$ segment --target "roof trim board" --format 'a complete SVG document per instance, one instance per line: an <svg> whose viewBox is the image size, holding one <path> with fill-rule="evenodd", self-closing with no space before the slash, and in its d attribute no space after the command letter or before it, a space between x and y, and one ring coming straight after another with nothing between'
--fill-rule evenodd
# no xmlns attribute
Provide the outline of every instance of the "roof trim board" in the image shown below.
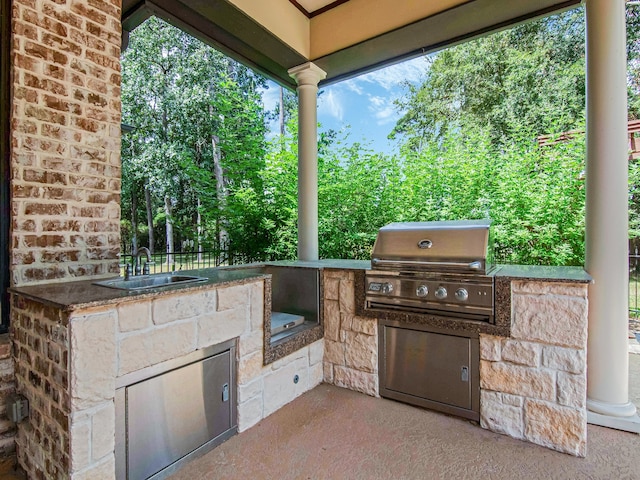
<svg viewBox="0 0 640 480"><path fill-rule="evenodd" d="M425 54L538 17L575 7L580 4L579 0L471 0L439 13L318 58L307 58L228 0L123 0L123 27L130 31L152 13L179 27L238 61L254 69L286 87L296 89L296 83L287 73L288 69L310 61L327 72L327 78L320 82L320 86L333 83L389 65ZM339 25L335 28L348 28L348 25Z"/></svg>

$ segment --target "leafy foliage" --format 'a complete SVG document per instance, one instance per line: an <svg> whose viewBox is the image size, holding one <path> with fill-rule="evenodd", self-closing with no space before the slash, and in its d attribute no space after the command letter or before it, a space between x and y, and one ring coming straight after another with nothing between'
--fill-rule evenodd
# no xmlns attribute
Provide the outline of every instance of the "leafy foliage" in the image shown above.
<svg viewBox="0 0 640 480"><path fill-rule="evenodd" d="M422 85L406 85L406 94L396 103L403 115L391 134L404 141L404 147L394 156L373 152L367 145L350 143L333 131L319 132L319 207L320 257L368 259L379 227L391 222L491 218L497 262L552 265L582 265L584 256L584 133L585 72L583 10L573 10L448 49L432 56ZM283 91L277 112L264 112L259 91L266 86L262 78L167 24L152 19L135 31L123 60L123 119L137 128L123 137L123 236L148 233L132 217L146 218L144 189L150 190L154 228L171 221L179 240L202 241L209 247L224 230L230 248L248 260L296 258L297 249L297 119L293 94ZM629 115L638 117L638 68L640 60L638 9L629 11ZM635 163L630 166L631 235L640 235L640 167ZM535 140L539 135L575 130L571 140L540 147ZM265 120L279 120L279 134L267 142ZM171 198L171 212L163 210L163 199ZM222 168L222 185L215 170Z"/></svg>

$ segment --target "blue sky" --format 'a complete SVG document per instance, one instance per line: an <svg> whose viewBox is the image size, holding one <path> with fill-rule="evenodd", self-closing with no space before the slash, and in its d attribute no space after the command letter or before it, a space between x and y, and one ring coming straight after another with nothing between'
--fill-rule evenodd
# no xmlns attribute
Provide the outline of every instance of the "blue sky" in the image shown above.
<svg viewBox="0 0 640 480"><path fill-rule="evenodd" d="M318 101L318 120L321 125L321 130L333 129L339 132L349 131L347 143L357 142L369 144L373 150L388 153L398 149L396 143L386 139L401 115L394 106L394 100L407 91L402 82L420 83L428 64L425 56L390 66L370 73L321 88L323 92ZM275 83L270 82L270 88L262 94L266 109L272 110L278 101L279 91Z"/></svg>

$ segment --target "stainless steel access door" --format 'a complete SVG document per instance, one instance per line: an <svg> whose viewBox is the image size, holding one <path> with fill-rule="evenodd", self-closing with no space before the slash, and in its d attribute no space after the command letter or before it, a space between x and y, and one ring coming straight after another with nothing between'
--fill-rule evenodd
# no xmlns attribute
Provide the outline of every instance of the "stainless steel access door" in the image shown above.
<svg viewBox="0 0 640 480"><path fill-rule="evenodd" d="M231 354L227 351L127 387L126 392L127 446L128 480L146 479L232 427L231 402Z"/></svg>
<svg viewBox="0 0 640 480"><path fill-rule="evenodd" d="M479 416L478 349L478 339L455 335L436 333L409 326L403 328L387 325L381 325L380 392L381 396L477 420Z"/></svg>

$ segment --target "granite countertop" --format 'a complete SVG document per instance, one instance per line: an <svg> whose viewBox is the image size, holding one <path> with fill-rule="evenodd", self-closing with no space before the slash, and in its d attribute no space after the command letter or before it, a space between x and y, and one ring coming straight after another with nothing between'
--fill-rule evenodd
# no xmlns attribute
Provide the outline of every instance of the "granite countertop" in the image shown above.
<svg viewBox="0 0 640 480"><path fill-rule="evenodd" d="M520 280L549 281L560 282L583 283L592 283L592 277L581 267L553 266L521 265L498 265L498 269L495 274L496 277L505 277Z"/></svg>
<svg viewBox="0 0 640 480"><path fill-rule="evenodd" d="M64 310L73 310L111 304L136 299L140 299L169 294L179 291L190 292L209 288L213 285L225 285L246 283L258 278L265 278L270 276L259 271L260 267L266 266L348 270L369 270L371 263L366 260L325 259L316 261L298 261L294 260L270 262L186 271L181 271L180 274L189 274L208 278L205 282L159 287L148 290L126 291L94 285L93 281L105 279L80 280L69 282L13 287L8 290L12 293L18 294ZM508 279L587 283L592 281L591 276L581 267L530 266L522 265L499 265L495 273L495 277Z"/></svg>
<svg viewBox="0 0 640 480"><path fill-rule="evenodd" d="M497 265L494 274L497 277L504 277L522 280L542 280L564 282L591 283L592 277L581 267L553 266L521 265ZM307 268L354 270L371 270L371 262L367 260L325 259L316 261L306 261L290 260L271 262L267 262L255 265L259 266L264 265Z"/></svg>
<svg viewBox="0 0 640 480"><path fill-rule="evenodd" d="M285 260L283 261L265 262L264 265L275 266L308 268L327 269L356 270L368 270L371 266L371 262L367 260L329 259L323 259L315 261Z"/></svg>
<svg viewBox="0 0 640 480"><path fill-rule="evenodd" d="M182 274L187 274L207 278L207 281L164 286L146 290L128 291L95 285L91 282L105 280L105 278L86 280L15 287L10 288L9 292L29 298L65 311L69 311L119 303L136 299L145 299L174 293L178 291L191 292L208 289L214 286L227 286L247 283L256 279L271 277L254 271L233 270L212 268L178 272Z"/></svg>

